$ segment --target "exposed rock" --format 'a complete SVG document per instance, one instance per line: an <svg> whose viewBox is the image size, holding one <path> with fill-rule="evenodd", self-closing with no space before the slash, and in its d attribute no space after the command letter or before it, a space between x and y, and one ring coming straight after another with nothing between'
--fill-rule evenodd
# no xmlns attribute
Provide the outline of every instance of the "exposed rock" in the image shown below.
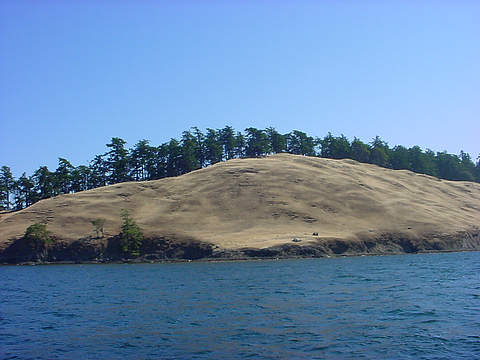
<svg viewBox="0 0 480 360"><path fill-rule="evenodd" d="M140 261L183 260L195 260L203 258L210 258L213 254L213 249L211 244L190 240L177 241L166 238L148 238L143 241L139 256L134 258L123 253L120 244L120 238L118 236L109 238L104 241L99 241L88 239L81 239L70 243L58 240L50 244L45 245L44 243L23 238L16 240L0 254L0 263L52 262L89 262L94 261L98 262L121 261L127 260L132 261L136 259Z"/></svg>
<svg viewBox="0 0 480 360"><path fill-rule="evenodd" d="M476 249L480 249L480 230L473 232L459 232L454 235L431 234L429 238L424 239L412 238L396 233L387 233L379 235L375 240L319 239L314 242L309 242L302 245L296 244L286 244L265 248L224 249L209 243L200 242L193 239L175 239L170 237L148 238L143 241L139 256L135 258L128 257L122 254L118 237L113 237L106 239L83 239L69 243L58 239L48 245L22 238L15 241L0 254L0 263L38 263L61 262L99 262L122 261L141 262L164 261L198 260L205 259L219 260L287 258L365 255L377 255L447 251L462 251Z"/></svg>
<svg viewBox="0 0 480 360"><path fill-rule="evenodd" d="M47 245L40 240L23 237L19 239L12 242L0 255L0 260L4 263L14 263L33 262L37 262L46 261L48 256Z"/></svg>

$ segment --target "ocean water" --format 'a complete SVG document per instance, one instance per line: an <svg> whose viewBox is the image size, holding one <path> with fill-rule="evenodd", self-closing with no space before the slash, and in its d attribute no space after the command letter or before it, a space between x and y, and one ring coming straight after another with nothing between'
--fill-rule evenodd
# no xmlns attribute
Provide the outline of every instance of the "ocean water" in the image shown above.
<svg viewBox="0 0 480 360"><path fill-rule="evenodd" d="M293 260L207 263L19 266L0 266L0 359L330 359L480 359L480 252L459 253Z"/></svg>

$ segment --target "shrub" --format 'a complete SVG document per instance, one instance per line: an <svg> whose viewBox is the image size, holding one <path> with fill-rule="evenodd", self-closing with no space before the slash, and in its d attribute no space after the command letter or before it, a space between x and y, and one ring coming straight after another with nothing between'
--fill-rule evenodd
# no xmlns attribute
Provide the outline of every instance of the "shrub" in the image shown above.
<svg viewBox="0 0 480 360"><path fill-rule="evenodd" d="M25 239L35 241L33 242L38 242L42 244L46 244L52 242L52 240L50 237L50 233L47 229L46 224L36 223L31 225L26 229L24 236Z"/></svg>

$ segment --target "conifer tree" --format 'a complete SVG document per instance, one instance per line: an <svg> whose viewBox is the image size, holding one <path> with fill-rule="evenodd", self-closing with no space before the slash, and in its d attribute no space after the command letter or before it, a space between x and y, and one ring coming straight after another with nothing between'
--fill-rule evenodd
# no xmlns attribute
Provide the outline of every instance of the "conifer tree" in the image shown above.
<svg viewBox="0 0 480 360"><path fill-rule="evenodd" d="M95 188L107 185L107 174L108 170L107 163L104 159L105 155L97 155L91 162L89 168L91 174L90 181L91 187L88 188Z"/></svg>
<svg viewBox="0 0 480 360"><path fill-rule="evenodd" d="M225 160L229 160L235 158L235 144L236 146L234 130L231 126L225 126L219 133L219 138L221 145L223 148L223 159Z"/></svg>
<svg viewBox="0 0 480 360"><path fill-rule="evenodd" d="M34 190L35 185L34 181L31 177L27 177L25 172L23 173L16 183L15 193L14 202L15 200L14 206L15 210L19 210L29 206L39 200Z"/></svg>
<svg viewBox="0 0 480 360"><path fill-rule="evenodd" d="M71 190L74 192L84 191L92 188L91 179L91 172L89 167L81 165L72 170L71 175Z"/></svg>
<svg viewBox="0 0 480 360"><path fill-rule="evenodd" d="M9 167L7 166L2 166L0 170L0 209L11 209L11 203L10 199L11 195L15 189L16 183Z"/></svg>
<svg viewBox="0 0 480 360"><path fill-rule="evenodd" d="M265 130L269 143L271 152L274 153L279 153L286 152L287 150L287 136L281 134L276 131L274 127L270 127Z"/></svg>
<svg viewBox="0 0 480 360"><path fill-rule="evenodd" d="M74 168L70 162L64 158L58 158L58 166L54 174L54 182L55 182L54 186L55 190L54 189L55 194L66 194L70 192L72 187L71 181L72 179L72 172Z"/></svg>
<svg viewBox="0 0 480 360"><path fill-rule="evenodd" d="M222 161L223 156L223 152L222 145L220 139L219 132L213 129L207 128L207 133L205 136L204 144L205 154L205 159L209 165L211 165Z"/></svg>
<svg viewBox="0 0 480 360"><path fill-rule="evenodd" d="M197 140L193 134L189 131L184 131L183 133L181 145L181 158L180 171L182 174L187 173L200 168L199 162L196 157Z"/></svg>
<svg viewBox="0 0 480 360"><path fill-rule="evenodd" d="M260 157L270 153L270 146L268 138L264 130L260 130L252 127L245 129L246 134L246 138L245 157Z"/></svg>
<svg viewBox="0 0 480 360"><path fill-rule="evenodd" d="M124 254L128 256L139 256L139 253L143 238L143 234L139 227L136 223L130 216L129 212L122 208L121 215L123 222L121 227L120 240L121 248Z"/></svg>
<svg viewBox="0 0 480 360"><path fill-rule="evenodd" d="M170 177L177 176L182 174L181 170L182 168L182 150L180 144L176 139L172 138L168 144L168 155L166 167L166 176Z"/></svg>
<svg viewBox="0 0 480 360"><path fill-rule="evenodd" d="M371 145L370 156L370 163L380 166L385 167L389 164L389 148L387 143L382 140L379 136L376 136L369 145Z"/></svg>
<svg viewBox="0 0 480 360"><path fill-rule="evenodd" d="M34 190L37 195L39 200L49 198L55 195L54 188L54 173L50 172L46 166L42 166L34 173L33 177L35 184Z"/></svg>
<svg viewBox="0 0 480 360"><path fill-rule="evenodd" d="M129 165L128 151L125 147L126 142L122 139L117 137L113 137L110 143L105 146L111 149L107 154L107 167L109 172L108 179L108 184L113 184L123 182L129 180L129 172L128 163Z"/></svg>
<svg viewBox="0 0 480 360"><path fill-rule="evenodd" d="M351 156L354 160L365 163L369 161L370 155L370 149L367 144L364 143L359 139L355 137L352 143L351 144Z"/></svg>
<svg viewBox="0 0 480 360"><path fill-rule="evenodd" d="M299 155L315 156L315 151L314 149L315 145L314 138L310 137L305 133L297 130L295 130L287 135L287 149L289 153Z"/></svg>

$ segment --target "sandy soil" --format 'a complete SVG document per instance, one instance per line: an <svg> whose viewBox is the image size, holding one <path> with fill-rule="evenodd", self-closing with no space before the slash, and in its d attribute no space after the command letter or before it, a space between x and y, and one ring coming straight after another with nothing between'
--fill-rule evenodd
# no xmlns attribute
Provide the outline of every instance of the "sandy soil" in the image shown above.
<svg viewBox="0 0 480 360"><path fill-rule="evenodd" d="M44 221L55 236L70 241L94 235L90 221L97 218L106 218L105 229L107 236L119 233L121 222L120 211L127 208L146 236L169 236L175 238L191 238L212 243L224 248L236 249L246 247L263 248L292 242L293 237L302 240L300 244L307 244L311 241L336 238L353 240L366 237L375 238L384 233L401 233L415 238L431 234L448 234L478 228L480 224L480 184L467 182L452 182L407 171L396 171L348 160L337 160L280 154L260 159L238 159L219 164L178 177L146 182L129 182L96 189L76 194L64 195L41 201L19 212L0 214L0 248L7 246L12 240L21 236L30 224Z"/></svg>

